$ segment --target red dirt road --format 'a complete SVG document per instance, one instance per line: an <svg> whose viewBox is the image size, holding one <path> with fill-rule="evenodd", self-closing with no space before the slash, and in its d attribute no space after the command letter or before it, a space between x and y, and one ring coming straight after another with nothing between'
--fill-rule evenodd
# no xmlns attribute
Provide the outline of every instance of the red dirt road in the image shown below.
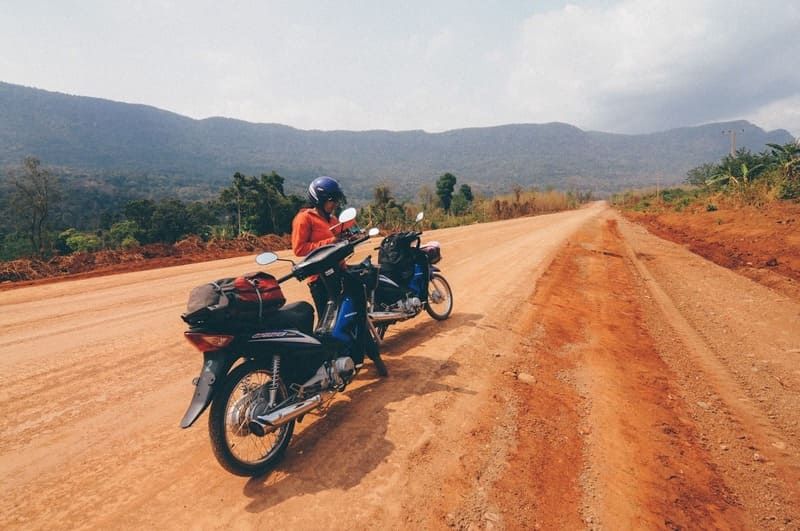
<svg viewBox="0 0 800 531"><path fill-rule="evenodd" d="M176 427L189 400L201 357L182 340L179 316L191 286L255 269L249 257L16 289L0 296L0 526L4 528L198 528L292 526L299 528L625 529L664 528L800 529L800 301L715 265L624 220L601 203L578 211L426 233L443 244L443 271L454 289L456 307L450 320L440 323L423 316L388 331L384 357L392 376L379 380L370 366L323 417L301 423L283 462L268 476L247 480L229 475L216 464L209 448L205 414L190 431ZM294 282L284 289L288 299L309 298L305 287Z"/></svg>

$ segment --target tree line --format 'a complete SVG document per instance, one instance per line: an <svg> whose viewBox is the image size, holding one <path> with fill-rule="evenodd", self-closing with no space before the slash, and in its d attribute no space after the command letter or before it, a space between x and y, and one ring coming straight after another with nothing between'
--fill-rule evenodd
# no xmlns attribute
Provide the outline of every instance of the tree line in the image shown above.
<svg viewBox="0 0 800 531"><path fill-rule="evenodd" d="M737 195L747 203L761 195L771 193L776 199L792 199L800 197L800 145L792 143L782 145L770 143L761 153L753 153L747 149L742 148L724 157L717 163L707 163L694 168L687 173L686 183L712 190L720 190ZM761 188L756 195L756 188Z"/></svg>
<svg viewBox="0 0 800 531"><path fill-rule="evenodd" d="M688 171L684 182L688 186L658 190L654 193L628 192L614 196L612 201L623 206L641 210L655 205L669 205L680 210L699 200L706 201L706 210L717 210L717 201L730 202L736 205L748 205L761 206L777 200L800 200L800 143L777 144L769 143L766 149L756 154L743 147L723 157L717 163L705 163Z"/></svg>
<svg viewBox="0 0 800 531"><path fill-rule="evenodd" d="M252 176L238 172L233 175L230 186L223 188L212 200L184 201L177 199L132 199L117 208L110 208L99 214L99 227L89 230L64 225L62 216L56 216L64 198L60 177L36 158L27 157L21 166L10 171L4 201L0 201L0 210L4 214L0 228L0 260L8 260L24 256L42 258L58 254L127 248L154 243L173 243L190 235L198 236L204 240L236 238L245 235L284 234L290 232L293 217L306 203L305 198L285 192L285 179L275 172ZM395 200L388 185L379 185L375 191L375 200L365 207L366 218L378 225L404 222L406 205ZM474 198L471 189L466 183L455 193L455 176L447 173L436 182L436 194L428 198L429 206L442 204L447 212L463 213Z"/></svg>
<svg viewBox="0 0 800 531"><path fill-rule="evenodd" d="M99 216L99 226L91 231L70 226L54 215L63 199L59 176L30 156L20 166L9 173L8 199L0 207L0 212L5 212L5 222L0 230L0 261L26 257L46 258L55 254L65 255L77 252L90 252L106 249L126 249L154 243L171 244L189 236L197 236L206 241L231 239L243 236L290 233L293 216L307 203L305 198L285 192L285 178L275 172L252 176L238 172L233 175L230 184L209 200L185 201L178 199L131 199L119 206L112 205ZM532 192L522 201L518 188L515 200L478 197L467 182L459 184L456 176L445 172L432 185L424 184L419 188L416 201L401 201L396 198L389 184L377 184L371 201L360 209L360 223L365 226L377 226L391 230L409 226L417 212L424 209L428 226L435 228L567 208L590 198L591 194L578 195L551 191L549 202L542 202L543 195L539 195L539 207L534 206L536 194ZM552 202L553 194L563 196L563 200Z"/></svg>
<svg viewBox="0 0 800 531"><path fill-rule="evenodd" d="M298 196L284 193L284 177L274 172L257 177L235 172L230 186L222 189L214 199L202 201L184 201L177 199L131 199L118 208L111 208L99 214L99 226L93 230L83 230L63 224L63 217L56 218L63 195L59 177L35 158L27 157L21 166L10 172L5 194L7 198L0 206L4 218L0 236L0 259L7 260L24 256L39 257L110 249L129 248L152 243L173 243L190 235L196 235L205 240L234 238L246 234L285 233L291 231L291 219L305 201Z"/></svg>

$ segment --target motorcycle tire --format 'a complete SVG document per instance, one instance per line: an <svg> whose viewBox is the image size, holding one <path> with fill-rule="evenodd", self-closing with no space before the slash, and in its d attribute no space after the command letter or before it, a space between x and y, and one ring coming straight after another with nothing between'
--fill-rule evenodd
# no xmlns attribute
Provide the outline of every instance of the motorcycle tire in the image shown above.
<svg viewBox="0 0 800 531"><path fill-rule="evenodd" d="M446 320L451 314L453 307L453 298L452 291L449 284L441 274L437 273L432 273L428 286L428 301L425 307L428 314L435 320ZM442 301L436 301L441 297ZM443 303L443 307L439 306Z"/></svg>
<svg viewBox="0 0 800 531"><path fill-rule="evenodd" d="M264 362L248 361L234 368L226 377L224 383L212 402L209 417L209 431L213 453L222 467L230 473L240 476L256 476L265 473L283 457L293 433L295 420L293 420L260 437L250 431L248 424L248 410L255 400L266 399L269 384L272 380L269 370ZM277 402L285 400L287 396L286 388L281 381L277 393Z"/></svg>

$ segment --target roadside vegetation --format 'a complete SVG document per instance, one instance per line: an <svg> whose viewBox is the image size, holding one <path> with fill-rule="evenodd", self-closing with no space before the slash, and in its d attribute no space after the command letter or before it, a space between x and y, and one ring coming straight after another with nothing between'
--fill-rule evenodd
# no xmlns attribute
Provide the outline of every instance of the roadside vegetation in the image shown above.
<svg viewBox="0 0 800 531"><path fill-rule="evenodd" d="M688 209L697 210L715 211L721 208L736 208L746 206L762 208L777 201L800 201L800 144L790 143L785 145L767 144L768 148L760 153L753 153L746 149L740 149L715 163L707 163L692 169L688 172L683 186L658 190L653 189L623 192L612 197L612 203L622 209L644 212L671 210L680 212Z"/></svg>
<svg viewBox="0 0 800 531"><path fill-rule="evenodd" d="M194 256L198 259L231 256L257 250L275 250L287 247L292 218L305 204L305 199L284 191L284 178L275 172L253 176L235 173L231 185L223 189L213 199L202 201L135 199L97 212L96 228L82 230L64 223L68 218L60 211L62 195L59 179L36 158L26 158L21 167L11 172L9 181L13 186L0 206L3 222L0 228L0 282L26 280L80 272L153 258ZM392 231L410 227L418 211L425 211L424 227L431 229L520 217L574 208L591 199L591 193L527 190L517 187L509 195L489 197L474 193L469 184L459 182L455 175L446 172L430 185L421 185L415 200L399 200L388 183L375 186L372 201L360 207L361 225Z"/></svg>
<svg viewBox="0 0 800 531"><path fill-rule="evenodd" d="M629 192L615 196L613 201L627 218L646 227L653 234L672 241L713 262L738 272L791 297L800 297L800 232L797 225L800 220L800 146L795 144L777 145L769 144L767 150L757 154L742 149L714 164L705 164L689 171L684 186L659 190Z"/></svg>

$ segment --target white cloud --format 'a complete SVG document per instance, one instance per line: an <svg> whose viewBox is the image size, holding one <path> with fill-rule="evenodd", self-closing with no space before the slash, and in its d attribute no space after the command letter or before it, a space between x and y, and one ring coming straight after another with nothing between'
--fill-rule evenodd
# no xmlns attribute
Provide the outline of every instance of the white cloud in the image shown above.
<svg viewBox="0 0 800 531"><path fill-rule="evenodd" d="M730 118L748 118L765 127L784 127L800 135L796 109L800 85L800 2L769 0L735 3L718 0L573 0L579 5L564 5L555 0L499 0L466 4L458 0L400 3L295 2L242 0L236 3L142 0L134 2L15 0L0 3L0 47L9 52L0 57L0 80L41 88L152 105L197 118L221 115L252 121L279 122L302 128L345 129L425 129L432 131L507 123L561 121L587 128L625 132L651 131Z"/></svg>
<svg viewBox="0 0 800 531"><path fill-rule="evenodd" d="M800 93L787 98L771 102L756 110L751 114L747 116L749 120L763 127L768 130L781 128L789 130L795 138L800 139Z"/></svg>
<svg viewBox="0 0 800 531"><path fill-rule="evenodd" d="M572 5L530 17L523 26L519 58L509 77L509 92L520 109L533 121L564 121L590 128L627 132L646 131L709 121L737 112L742 116L776 98L786 97L800 91L800 69L788 69L800 51L800 9L772 1L735 5L719 0L701 2L689 0L624 0L605 7L580 7Z"/></svg>

